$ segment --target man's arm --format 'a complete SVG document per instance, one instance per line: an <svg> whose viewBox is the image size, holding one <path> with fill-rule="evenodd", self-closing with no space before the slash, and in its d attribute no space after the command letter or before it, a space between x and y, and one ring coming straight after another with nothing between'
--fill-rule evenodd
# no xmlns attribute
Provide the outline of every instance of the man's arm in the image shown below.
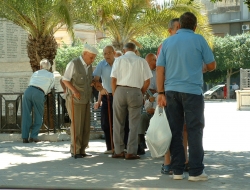
<svg viewBox="0 0 250 190"><path fill-rule="evenodd" d="M164 88L165 72L165 67L161 66L157 66L156 69L157 83L157 87L158 93L161 92L165 92ZM162 107L167 105L165 94L158 94L158 101L157 101L159 106Z"/></svg>
<svg viewBox="0 0 250 190"><path fill-rule="evenodd" d="M142 88L141 89L142 94L144 94L148 88L150 84L150 79L146 79L148 80L145 80Z"/></svg>
<svg viewBox="0 0 250 190"><path fill-rule="evenodd" d="M216 65L217 65L215 61L212 62L208 64L204 64L203 67L203 73L207 72L208 70L210 72L216 69Z"/></svg>
<svg viewBox="0 0 250 190"><path fill-rule="evenodd" d="M78 90L72 85L70 81L62 80L66 87L71 90L71 91L76 98L80 99L80 94Z"/></svg>
<svg viewBox="0 0 250 190"><path fill-rule="evenodd" d="M117 79L113 77L112 76L111 81L112 94L113 96L117 87Z"/></svg>
<svg viewBox="0 0 250 190"><path fill-rule="evenodd" d="M98 92L99 91L101 95L108 95L108 91L104 88L103 87L101 83L99 82L100 76L95 76L93 80L94 82L94 84L92 84L95 88Z"/></svg>

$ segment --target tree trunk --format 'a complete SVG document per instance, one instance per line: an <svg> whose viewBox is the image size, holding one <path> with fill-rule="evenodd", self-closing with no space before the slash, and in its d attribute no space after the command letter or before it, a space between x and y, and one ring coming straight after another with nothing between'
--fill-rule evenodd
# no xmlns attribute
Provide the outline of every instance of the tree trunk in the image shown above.
<svg viewBox="0 0 250 190"><path fill-rule="evenodd" d="M230 96L230 78L232 74L231 75L232 71L233 70L229 69L227 71L227 83L226 81L227 85L227 99L228 99L232 98Z"/></svg>
<svg viewBox="0 0 250 190"><path fill-rule="evenodd" d="M33 71L34 72L40 69L40 61L44 58L48 59L50 61L51 65L53 65L53 61L56 55L58 45L53 35L46 36L44 37L40 37L36 38L30 35L29 35L28 39L27 44L28 57L30 58L30 64Z"/></svg>

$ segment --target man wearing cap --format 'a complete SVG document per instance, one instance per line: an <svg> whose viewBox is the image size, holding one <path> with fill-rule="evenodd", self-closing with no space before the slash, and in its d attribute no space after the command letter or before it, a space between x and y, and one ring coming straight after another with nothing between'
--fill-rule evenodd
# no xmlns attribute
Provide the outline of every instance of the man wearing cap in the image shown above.
<svg viewBox="0 0 250 190"><path fill-rule="evenodd" d="M74 107L74 117L75 139L74 143L74 131L71 125L71 145L70 149L71 151L71 155L78 158L82 158L88 156L93 156L90 154L86 154L85 150L88 145L90 132L90 102L92 90L91 84L92 80L92 65L91 65L94 61L98 52L98 50L91 46L85 43L82 55L74 59L68 63L63 77L63 82L66 87L66 106L71 120L72 122L72 111L73 113L72 106ZM74 145L76 151L74 153ZM72 96L73 98L73 106L72 103Z"/></svg>

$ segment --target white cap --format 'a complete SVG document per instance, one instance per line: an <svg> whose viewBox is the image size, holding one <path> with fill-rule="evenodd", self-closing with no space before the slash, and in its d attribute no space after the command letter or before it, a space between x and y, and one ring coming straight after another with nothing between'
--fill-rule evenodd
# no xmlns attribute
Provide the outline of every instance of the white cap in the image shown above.
<svg viewBox="0 0 250 190"><path fill-rule="evenodd" d="M84 45L83 51L85 51L89 52L93 54L98 54L99 53L97 49L86 43Z"/></svg>

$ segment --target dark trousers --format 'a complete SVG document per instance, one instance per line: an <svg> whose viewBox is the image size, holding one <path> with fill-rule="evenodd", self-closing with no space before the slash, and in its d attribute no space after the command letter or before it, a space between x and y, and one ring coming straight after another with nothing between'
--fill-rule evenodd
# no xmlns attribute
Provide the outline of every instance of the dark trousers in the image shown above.
<svg viewBox="0 0 250 190"><path fill-rule="evenodd" d="M101 127L104 132L106 145L108 151L112 149L111 144L110 130L109 119L108 104L107 95L103 95L105 96L102 96L102 100L101 115ZM125 147L126 147L128 139L129 128L128 121L128 115L127 115L125 124L125 128L124 141ZM109 98L111 119L112 131L113 129L113 110L112 105L113 107L113 98L112 94L109 94Z"/></svg>
<svg viewBox="0 0 250 190"><path fill-rule="evenodd" d="M203 95L196 95L187 93L183 93L172 91L166 91L167 105L166 110L172 134L172 139L170 147L171 156L171 163L174 173L174 174L178 175L183 173L185 161L185 157L183 143L183 131L184 115L186 123L188 135L189 155L189 176L198 176L203 172L204 166L203 162L204 154L202 139L203 139L204 117L204 102Z"/></svg>
<svg viewBox="0 0 250 190"><path fill-rule="evenodd" d="M109 115L110 113L111 119L111 125L113 130L113 111L112 107L113 103L113 98L112 94L108 94L110 95L103 95L101 101L102 99L101 116L101 127L104 132L106 144L107 150L112 150L111 144L110 129ZM108 101L107 96L109 96L110 112L108 110Z"/></svg>

